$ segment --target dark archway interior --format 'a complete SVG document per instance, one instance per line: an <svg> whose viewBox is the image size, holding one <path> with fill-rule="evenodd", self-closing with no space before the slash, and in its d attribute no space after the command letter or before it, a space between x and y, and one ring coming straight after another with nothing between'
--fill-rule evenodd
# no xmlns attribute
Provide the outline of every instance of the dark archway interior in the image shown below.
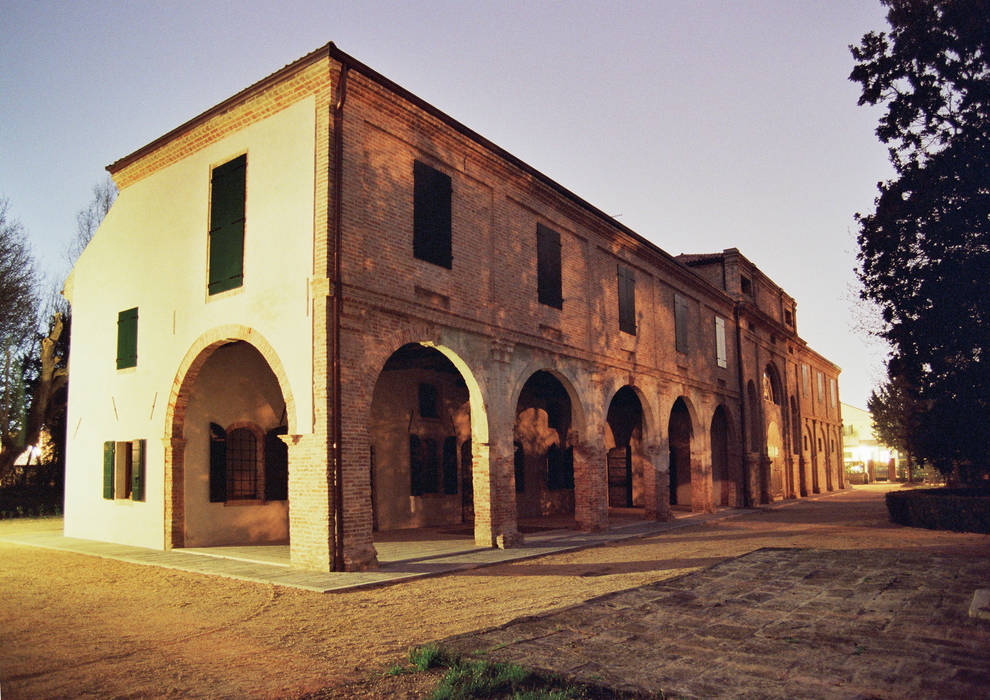
<svg viewBox="0 0 990 700"><path fill-rule="evenodd" d="M728 421L724 407L718 406L714 412L710 430L710 436L713 480L714 484L714 496L722 506L729 506L729 495L732 486L729 473L728 438Z"/></svg>
<svg viewBox="0 0 990 700"><path fill-rule="evenodd" d="M692 431L690 415L684 400L679 398L672 408L668 427L669 445L670 491L670 505L691 505L691 468L690 464Z"/></svg>
<svg viewBox="0 0 990 700"><path fill-rule="evenodd" d="M549 372L537 371L524 384L517 403L514 431L515 454L514 458L517 513L518 518L531 518L574 513L574 485L573 448L567 444L567 436L571 428L572 412L570 397L561 382Z"/></svg>
<svg viewBox="0 0 990 700"><path fill-rule="evenodd" d="M643 409L639 398L631 387L625 385L614 396L609 406L607 420L614 444L607 456L608 488L609 507L637 507L643 505L642 478L644 463L642 456L643 422Z"/></svg>
<svg viewBox="0 0 990 700"><path fill-rule="evenodd" d="M473 490L471 486L471 415L467 385L459 371L441 351L418 344L407 344L398 349L386 362L375 385L368 427L370 443L369 463L374 528L384 530L460 524L473 521Z"/></svg>

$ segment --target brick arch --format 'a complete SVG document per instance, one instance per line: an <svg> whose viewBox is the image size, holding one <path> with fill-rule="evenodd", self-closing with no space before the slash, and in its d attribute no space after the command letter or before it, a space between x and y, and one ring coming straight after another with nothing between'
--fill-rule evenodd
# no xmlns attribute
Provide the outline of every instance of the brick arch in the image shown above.
<svg viewBox="0 0 990 700"><path fill-rule="evenodd" d="M629 387L640 401L642 417L643 444L652 444L657 441L659 434L659 426L650 403L642 387L629 383L620 384L616 382L607 386L604 404L606 415L611 404L615 397L622 388Z"/></svg>
<svg viewBox="0 0 990 700"><path fill-rule="evenodd" d="M297 429L296 407L286 372L274 349L262 335L250 327L234 324L230 324L212 329L203 334L192 344L180 363L174 378L165 415L165 458L164 462L165 538L165 549L184 546L185 501L184 488L184 416L195 380L207 361L217 349L230 343L239 341L247 343L259 352L276 378L283 398L289 434L294 434Z"/></svg>
<svg viewBox="0 0 990 700"><path fill-rule="evenodd" d="M537 359L528 363L516 376L507 404L514 413L523 389L528 380L537 372L542 371L553 376L563 387L571 402L571 431L576 431L579 440L587 439L586 430L586 409L580 393L577 389L577 384L571 376L564 370L551 366L551 362Z"/></svg>
<svg viewBox="0 0 990 700"><path fill-rule="evenodd" d="M165 417L166 439L182 439L182 432L184 412L188 401L190 388L203 365L216 350L226 344L241 341L249 344L262 355L277 380L284 401L289 433L293 434L297 432L295 403L286 372L275 350L261 334L249 327L236 324L231 324L212 329L201 335L190 347L180 364L173 381Z"/></svg>

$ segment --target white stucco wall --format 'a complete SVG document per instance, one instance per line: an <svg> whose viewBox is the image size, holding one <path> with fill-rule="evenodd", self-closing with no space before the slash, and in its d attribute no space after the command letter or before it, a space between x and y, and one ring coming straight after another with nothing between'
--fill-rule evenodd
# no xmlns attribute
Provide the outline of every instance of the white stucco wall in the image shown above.
<svg viewBox="0 0 990 700"><path fill-rule="evenodd" d="M72 321L67 446L65 533L72 536L154 547L164 547L163 467L166 406L181 361L198 339L213 328L234 324L250 327L270 344L282 364L295 405L296 432L305 433L312 430L312 334L307 287L313 270L315 103L312 97L205 148L123 190L89 246L78 261L66 288L72 304ZM243 287L211 297L207 295L210 168L247 152L247 189ZM126 441L147 438L146 502L110 501L102 499L102 443L107 440ZM117 314L134 306L139 308L137 367L116 370Z"/></svg>

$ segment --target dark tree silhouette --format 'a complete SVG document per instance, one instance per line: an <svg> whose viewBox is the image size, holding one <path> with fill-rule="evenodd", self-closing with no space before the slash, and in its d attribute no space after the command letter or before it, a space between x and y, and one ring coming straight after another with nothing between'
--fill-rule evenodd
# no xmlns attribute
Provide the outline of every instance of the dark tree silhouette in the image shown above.
<svg viewBox="0 0 990 700"><path fill-rule="evenodd" d="M849 78L863 86L859 104L886 106L876 134L889 148L897 178L879 184L874 213L859 214L859 276L864 286L863 296L879 305L885 325L881 333L893 345L888 374L906 389L919 414L912 440L916 455L947 473L955 469L968 481L990 472L990 215L990 0L884 0L890 32L869 32L851 51L857 63Z"/></svg>

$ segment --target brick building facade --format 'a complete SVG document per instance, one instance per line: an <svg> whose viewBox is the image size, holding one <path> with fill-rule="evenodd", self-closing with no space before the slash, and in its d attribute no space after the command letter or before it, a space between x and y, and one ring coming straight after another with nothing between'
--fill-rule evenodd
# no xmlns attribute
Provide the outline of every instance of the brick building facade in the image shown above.
<svg viewBox="0 0 990 700"><path fill-rule="evenodd" d="M309 54L108 167L121 195L65 285L74 311L66 515L66 534L159 547L289 541L293 566L322 570L374 568L376 529L470 525L478 545L509 547L521 542L520 523L540 520L600 530L616 515L668 520L680 511L742 506L843 488L837 367L807 347L797 333L796 302L737 251L673 257L497 146L331 45Z"/></svg>

